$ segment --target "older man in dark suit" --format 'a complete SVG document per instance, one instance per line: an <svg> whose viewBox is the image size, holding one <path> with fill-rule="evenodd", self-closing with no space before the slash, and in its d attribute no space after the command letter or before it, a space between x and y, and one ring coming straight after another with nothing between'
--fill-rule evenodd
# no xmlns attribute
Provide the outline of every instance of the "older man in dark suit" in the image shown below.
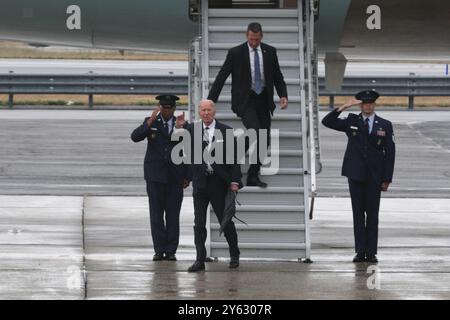
<svg viewBox="0 0 450 320"><path fill-rule="evenodd" d="M211 204L220 224L223 218L225 205L225 198L228 190L236 192L242 187L241 177L242 177L240 166L234 158L231 163L227 162L226 152L227 140L227 130L233 130L233 129L215 119L216 110L213 102L209 100L202 100L199 105L199 115L202 121L198 123L187 124L184 119L178 118L176 128L184 127L190 134L192 146L190 150L195 150L195 143L200 142L202 146L202 155L198 157L200 161L196 164L194 151L192 154L192 162L191 171L193 187L194 209L194 240L196 248L196 260L192 266L187 270L190 272L196 272L205 270L206 249L205 244L207 236L206 224L207 216L207 207ZM225 225L224 234L229 246L230 258L229 268L236 269L239 265L239 260L240 252L238 246L238 238L234 222L230 221ZM215 162L215 155L216 148L223 148L223 158L219 157ZM212 156L211 160L204 158L208 152ZM231 146L235 147L235 143L230 143Z"/></svg>
<svg viewBox="0 0 450 320"><path fill-rule="evenodd" d="M249 24L247 31L247 42L240 45L229 50L225 61L213 84L209 93L208 99L217 102L225 81L232 74L232 110L241 118L244 125L247 129L254 129L256 130L265 129L270 133L271 121L271 116L275 110L275 106L273 98L274 94L274 85L277 91L282 109L286 109L288 105L288 95L285 81L279 65L276 49L273 47L261 42L263 37L262 26L257 22ZM251 165L248 172L247 185L252 186L267 187L267 184L263 182L259 179L260 168L262 159L258 158L258 163Z"/></svg>

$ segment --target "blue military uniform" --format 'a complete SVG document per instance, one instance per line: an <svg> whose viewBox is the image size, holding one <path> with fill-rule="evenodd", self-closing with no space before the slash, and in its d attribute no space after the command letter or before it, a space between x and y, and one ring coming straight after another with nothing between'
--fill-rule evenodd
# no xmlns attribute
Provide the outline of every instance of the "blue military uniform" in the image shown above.
<svg viewBox="0 0 450 320"><path fill-rule="evenodd" d="M378 223L381 188L383 182L391 183L393 175L395 158L395 141L392 123L376 115L371 119L366 120L362 114L349 114L346 119L339 119L340 112L335 109L328 114L322 121L325 126L338 131L345 132L348 138L348 142L342 168L342 175L348 178L350 192L352 203L354 225L355 249L358 256L374 257L377 253L378 235ZM356 98L365 102L373 102L380 96L374 91L364 91L357 94Z"/></svg>
<svg viewBox="0 0 450 320"><path fill-rule="evenodd" d="M177 119L173 117L166 122L160 113L149 128L147 122L148 118L145 119L142 125L135 129L131 135L131 139L135 142L137 142L147 139L147 149L144 162L144 174L147 185L147 192L149 200L151 229L154 248L156 255L161 256L174 256L178 247L180 230L179 223L180 210L183 198L183 183L187 173L185 164L175 165L171 159L171 154L173 147L178 143L171 140L171 135ZM167 104L175 106L175 96L158 96L161 105Z"/></svg>

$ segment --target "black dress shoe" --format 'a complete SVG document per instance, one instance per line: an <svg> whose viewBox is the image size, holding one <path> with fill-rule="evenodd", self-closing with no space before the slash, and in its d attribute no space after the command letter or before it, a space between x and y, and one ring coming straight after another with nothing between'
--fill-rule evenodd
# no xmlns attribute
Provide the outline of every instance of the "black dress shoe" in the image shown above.
<svg viewBox="0 0 450 320"><path fill-rule="evenodd" d="M363 254L358 254L353 258L353 262L356 263L366 262L365 261L365 255Z"/></svg>
<svg viewBox="0 0 450 320"><path fill-rule="evenodd" d="M154 253L153 260L154 261L162 261L164 259L164 255L161 253L156 253L155 255Z"/></svg>
<svg viewBox="0 0 450 320"><path fill-rule="evenodd" d="M231 257L230 259L229 268L231 269L235 269L239 267L239 256L235 257Z"/></svg>
<svg viewBox="0 0 450 320"><path fill-rule="evenodd" d="M172 261L177 261L176 255L174 254L165 254L165 260Z"/></svg>
<svg viewBox="0 0 450 320"><path fill-rule="evenodd" d="M247 178L247 186L255 186L263 188L267 188L267 183L262 182L257 175L249 175Z"/></svg>
<svg viewBox="0 0 450 320"><path fill-rule="evenodd" d="M198 272L204 270L205 270L205 266L204 262L199 261L195 261L193 265L188 268L188 272Z"/></svg>
<svg viewBox="0 0 450 320"><path fill-rule="evenodd" d="M369 255L366 257L366 261L370 263L378 263L378 259L377 259L376 255Z"/></svg>

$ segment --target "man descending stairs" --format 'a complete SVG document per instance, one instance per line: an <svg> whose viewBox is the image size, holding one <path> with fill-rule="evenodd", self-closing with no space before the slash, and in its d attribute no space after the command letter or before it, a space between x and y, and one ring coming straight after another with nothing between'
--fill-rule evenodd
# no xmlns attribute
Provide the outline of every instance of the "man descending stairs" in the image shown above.
<svg viewBox="0 0 450 320"><path fill-rule="evenodd" d="M225 61L216 78L207 98L216 102L228 77L232 74L232 95L231 108L236 115L241 118L243 124L247 130L255 130L256 136L263 133L262 128L266 134L270 131L271 123L271 117L275 109L273 98L274 85L280 98L281 109L286 109L288 105L287 88L279 64L275 48L261 42L263 37L262 27L258 22L253 22L248 25L246 34L247 38L246 42L229 50ZM251 164L248 171L247 186L267 187L267 184L259 179L260 170L263 159L257 158L257 164ZM256 143L260 146L260 137ZM249 148L248 142L245 149Z"/></svg>
<svg viewBox="0 0 450 320"><path fill-rule="evenodd" d="M262 88L270 92L268 107L273 110L273 102L283 108L287 108L287 97L289 97L289 107L285 110L275 110L272 117L268 119L274 138L279 139L279 148L268 151L271 158L279 156L279 167L275 175L264 175L270 171L264 165L261 169L261 179L247 178L250 183L239 192L238 199L242 205L237 207L237 216L248 224L236 223L242 258L308 259L310 255L310 246L308 220L305 214L309 206L309 163L307 157L308 153L307 85L312 82L307 73L307 60L304 53L308 43L305 39L311 31L309 27L310 12L307 0L303 6L300 0L298 9L262 9L208 8L208 0L203 0L201 18L202 30L202 96L217 100L218 119L236 129L248 127L241 119L245 118L236 107L232 111L232 95L237 94L231 84L238 79L219 79L220 85L213 85L222 66L226 67L227 54L230 48L236 47L244 42L248 25L253 22L261 23L264 33L264 40L275 48L281 76L277 74L273 76L263 71L271 61L264 56L265 52L251 52L252 47L247 45L248 78L252 91L257 94ZM209 234L210 256L219 257L228 257L227 245L223 236L219 235L220 224L212 213ZM273 99L273 86L269 89L271 83L275 83L275 89L278 95ZM262 120L256 109L253 116ZM243 172L248 171L248 166L244 165ZM223 85L223 90L216 90ZM262 51L266 48L261 44Z"/></svg>

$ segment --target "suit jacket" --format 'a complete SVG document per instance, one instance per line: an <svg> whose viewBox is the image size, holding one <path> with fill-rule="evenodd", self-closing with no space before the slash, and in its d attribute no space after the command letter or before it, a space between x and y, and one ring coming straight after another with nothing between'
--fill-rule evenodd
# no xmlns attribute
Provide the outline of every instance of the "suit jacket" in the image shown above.
<svg viewBox="0 0 450 320"><path fill-rule="evenodd" d="M191 138L191 151L192 149L191 160L192 164L189 171L189 181L192 181L194 192L199 188L203 189L207 188L207 177L205 173L207 166L203 160L201 164L195 164L194 152L195 148L194 145L196 142L202 141L202 151L208 146L203 140L203 127L202 122L195 122L197 123L188 124L184 127L189 131ZM211 167L213 168L215 174L223 180L225 184L229 185L233 182L238 183L240 188L244 187L241 180L242 176L240 164L237 164L236 157L233 164L227 164L226 159L226 151L227 141L226 130L232 128L216 120L215 130L220 130L223 138L223 141L216 140L217 146L222 145L224 149L223 156L223 160L221 164L215 163L211 163ZM233 145L236 149L236 140ZM195 126L197 126L198 131L195 130ZM201 133L201 136L195 135ZM213 139L217 139L215 135Z"/></svg>
<svg viewBox="0 0 450 320"><path fill-rule="evenodd" d="M342 169L342 175L354 180L365 181L369 173L378 183L387 182L392 182L395 159L395 141L393 129L391 122L375 115L372 131L369 135L365 127L362 115L351 114L345 119L338 119L340 113L335 109L328 114L322 121L325 126L338 131L345 132L348 138L348 143L344 158Z"/></svg>
<svg viewBox="0 0 450 320"><path fill-rule="evenodd" d="M217 102L225 81L232 74L232 111L242 118L252 87L252 81L250 59L249 51L247 41L245 43L229 50L226 59L213 84L208 95L208 99ZM267 106L272 114L275 108L275 104L273 99L275 86L279 97L288 97L286 85L283 75L280 69L277 53L275 48L266 44L261 43L263 58L265 82L266 82Z"/></svg>
<svg viewBox="0 0 450 320"><path fill-rule="evenodd" d="M169 135L164 128L163 120L160 114L151 126L152 127L148 127L147 123L148 117L144 120L143 124L134 130L131 135L131 139L135 142L138 142L147 139L147 149L144 162L144 176L146 181L149 181L165 183L180 183L182 184L188 173L186 164L176 165L171 161L171 154L173 147L179 142L171 141L171 137L172 131ZM175 124L177 118L173 117L173 124Z"/></svg>

